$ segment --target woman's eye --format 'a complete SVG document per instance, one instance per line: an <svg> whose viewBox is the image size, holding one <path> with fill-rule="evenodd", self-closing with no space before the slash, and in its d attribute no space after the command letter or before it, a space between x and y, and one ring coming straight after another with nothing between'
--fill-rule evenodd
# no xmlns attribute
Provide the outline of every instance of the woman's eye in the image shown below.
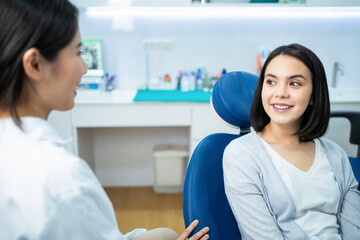
<svg viewBox="0 0 360 240"><path fill-rule="evenodd" d="M265 81L267 82L266 83L269 85L274 85L275 83L275 82L269 79Z"/></svg>
<svg viewBox="0 0 360 240"><path fill-rule="evenodd" d="M294 86L300 86L301 84L297 82L291 82L291 85Z"/></svg>

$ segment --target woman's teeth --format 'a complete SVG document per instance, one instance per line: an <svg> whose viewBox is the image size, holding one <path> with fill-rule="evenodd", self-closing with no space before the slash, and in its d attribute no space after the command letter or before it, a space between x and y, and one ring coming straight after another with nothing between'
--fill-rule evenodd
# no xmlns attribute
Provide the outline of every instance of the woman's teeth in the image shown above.
<svg viewBox="0 0 360 240"><path fill-rule="evenodd" d="M275 105L273 106L277 109L281 109L282 110L290 108L290 106L286 105Z"/></svg>

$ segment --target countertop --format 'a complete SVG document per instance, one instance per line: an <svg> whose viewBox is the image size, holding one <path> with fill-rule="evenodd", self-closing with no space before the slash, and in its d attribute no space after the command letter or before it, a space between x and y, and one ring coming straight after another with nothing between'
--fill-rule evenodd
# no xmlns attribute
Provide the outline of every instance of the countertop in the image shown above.
<svg viewBox="0 0 360 240"><path fill-rule="evenodd" d="M75 104L129 104L134 103L133 99L134 99L137 93L137 89L116 89L116 90L109 92L98 90L78 90L77 95L75 99ZM331 103L360 103L360 88L356 88L352 89L349 88L345 89L337 89L329 88L330 100Z"/></svg>

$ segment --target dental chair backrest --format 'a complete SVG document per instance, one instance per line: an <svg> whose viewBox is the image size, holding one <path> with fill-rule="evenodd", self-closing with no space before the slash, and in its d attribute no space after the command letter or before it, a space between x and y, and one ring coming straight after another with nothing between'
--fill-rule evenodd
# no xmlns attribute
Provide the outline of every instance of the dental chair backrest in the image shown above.
<svg viewBox="0 0 360 240"><path fill-rule="evenodd" d="M206 137L197 145L192 155L187 168L184 185L183 196L183 210L185 225L188 226L193 220L198 219L200 223L192 233L195 233L207 225L210 229L210 239L217 240L242 239L237 224L229 205L225 194L223 178L222 158L225 147L234 139L249 132L250 130L250 110L253 97L258 80L256 75L245 72L231 72L222 76L217 82L214 87L211 100L212 106L216 113L227 123L239 128L239 135L220 133L213 134Z"/></svg>

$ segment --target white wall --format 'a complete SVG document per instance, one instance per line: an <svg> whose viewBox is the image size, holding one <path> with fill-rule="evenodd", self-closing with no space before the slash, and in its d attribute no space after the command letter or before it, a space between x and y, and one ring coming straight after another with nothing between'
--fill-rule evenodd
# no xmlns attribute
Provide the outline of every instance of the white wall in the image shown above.
<svg viewBox="0 0 360 240"><path fill-rule="evenodd" d="M339 62L343 67L343 76L339 76L338 88L355 87L360 88L360 82L357 72L359 67L360 43L360 14L341 16L330 14L323 16L294 14L277 16L261 16L268 14L266 10L261 13L242 16L243 12L233 16L217 16L199 17L192 15L179 15L168 17L139 15L113 10L85 10L83 16L81 27L82 39L102 39L104 43L104 59L107 71L117 75L118 85L123 88L137 87L146 83L146 53L143 49L142 42L149 39L172 40L173 46L172 51L162 53L158 52L152 52L149 57L150 67L150 73L157 73L162 74L169 73L176 76L179 70L195 70L199 67L205 66L211 75L217 74L225 67L228 71L243 70L256 73L256 55L262 47L273 49L281 45L295 42L305 45L314 51L321 59L325 67L329 82L331 81L334 62ZM270 7L268 11L274 11Z"/></svg>

